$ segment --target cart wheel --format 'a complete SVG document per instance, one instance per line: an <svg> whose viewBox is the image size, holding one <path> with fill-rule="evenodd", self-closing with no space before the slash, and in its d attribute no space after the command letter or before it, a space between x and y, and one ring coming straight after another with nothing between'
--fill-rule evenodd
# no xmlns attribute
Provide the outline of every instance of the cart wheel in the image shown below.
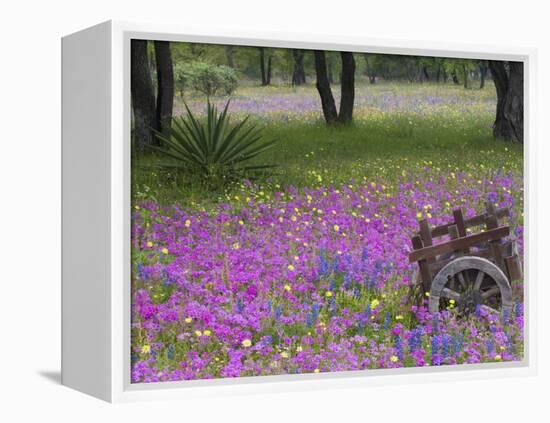
<svg viewBox="0 0 550 423"><path fill-rule="evenodd" d="M433 280L430 292L429 309L431 313L437 312L454 303L461 315L466 315L471 313L479 307L493 313L501 312L503 316L509 316L512 308L512 295L510 283L502 270L490 261L484 258L469 256L456 258L440 270Z"/></svg>

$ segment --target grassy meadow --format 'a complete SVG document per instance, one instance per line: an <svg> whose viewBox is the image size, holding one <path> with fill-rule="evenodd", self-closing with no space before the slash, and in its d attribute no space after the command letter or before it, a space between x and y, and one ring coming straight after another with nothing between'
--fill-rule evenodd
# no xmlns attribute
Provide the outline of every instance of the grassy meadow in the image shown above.
<svg viewBox="0 0 550 423"><path fill-rule="evenodd" d="M275 191L284 186L305 187L323 184L341 184L351 180L386 178L429 164L441 170L479 168L482 172L507 168L520 173L523 161L522 146L496 141L492 136L496 95L492 85L482 90L469 90L450 84L377 83L360 85L357 89L354 125L347 127L330 128L324 123L320 109L320 101L314 85L299 88L243 86L231 98L231 110L236 121L248 115L262 128L264 138L278 140L277 148L256 159L257 163L270 162L281 166L265 175L259 175L259 185L263 191ZM239 184L226 188L224 192L212 192L192 173L167 171L155 167L159 160L157 154L151 153L134 161L134 198L142 200L149 198L162 203L179 202L191 203L205 207L220 201L231 201L234 193L240 190ZM207 97L196 96L186 100L194 111L202 112ZM180 97L176 102L176 113L183 113L183 101ZM230 97L221 97L212 100L221 107ZM263 110L258 111L255 106L261 102Z"/></svg>
<svg viewBox="0 0 550 423"><path fill-rule="evenodd" d="M521 146L492 139L492 130L497 96L491 83L482 90L447 84L377 82L357 84L353 125L329 128L323 122L316 86L288 87L241 86L231 97L230 113L235 123L248 115L261 129L264 138L279 140L275 147L255 159L257 164L278 164L277 168L218 188L205 184L191 172L159 168L159 161L170 161L151 152L133 158L132 283L132 382L142 382L428 366L521 360L523 352L523 282L513 281L514 310L506 319L482 310L466 318L458 316L452 303L439 314L429 314L425 303L414 303L409 295L416 264L409 264L410 238L418 228L417 220L426 217L433 226L451 220L453 208L462 207L467 218L484 210L486 201L513 210L508 223L523 252L523 155ZM186 103L199 114L205 109L206 97L186 95ZM176 98L176 113L183 112L183 99ZM215 104L224 105L228 97L214 97Z"/></svg>

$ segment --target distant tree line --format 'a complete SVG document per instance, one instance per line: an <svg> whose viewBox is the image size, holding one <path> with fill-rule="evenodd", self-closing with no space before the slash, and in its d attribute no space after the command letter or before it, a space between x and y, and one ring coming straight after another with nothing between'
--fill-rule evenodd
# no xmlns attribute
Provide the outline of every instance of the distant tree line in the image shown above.
<svg viewBox="0 0 550 423"><path fill-rule="evenodd" d="M497 94L497 106L493 133L495 137L523 143L523 63L512 62L380 54L269 48L265 47L244 47L159 41L131 40L131 85L135 146L138 151L157 142L153 136L151 129L164 133L171 127L175 89L181 96L187 86L208 96L219 94L232 94L238 83L240 74L242 80L255 81L262 86L280 83L298 86L314 81L321 100L321 107L327 125L350 124L353 120L356 78L365 78L372 85L381 79L387 81L405 81L411 83L450 83L470 89L483 89L489 76L494 82ZM338 109L331 88L334 83L340 86L340 103Z"/></svg>

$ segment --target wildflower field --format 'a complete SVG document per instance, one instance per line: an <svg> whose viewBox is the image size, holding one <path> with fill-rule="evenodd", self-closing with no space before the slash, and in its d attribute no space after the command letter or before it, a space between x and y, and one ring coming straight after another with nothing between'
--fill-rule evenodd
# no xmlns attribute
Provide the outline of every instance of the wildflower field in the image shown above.
<svg viewBox="0 0 550 423"><path fill-rule="evenodd" d="M411 300L411 283L417 264L409 264L410 240L421 217L436 225L452 220L452 210L460 206L467 217L483 212L486 201L512 210L508 223L523 255L523 155L521 146L494 140L491 135L496 101L494 87L467 90L450 84L381 83L357 86L353 126L332 129L321 122L320 102L314 86L290 87L241 87L232 97L230 109L236 119L248 115L261 126L265 137L279 140L277 146L269 152L269 161L280 166L254 179L238 180L222 190L209 190L191 174L153 167L157 156L150 154L133 161L132 270L132 382L146 382L463 364L521 360L523 352L523 281L512 283L514 305L512 315L504 317L481 310L467 317L459 317L453 304L436 315L428 312L425 292L423 303ZM205 99L196 98L189 105L200 114Z"/></svg>

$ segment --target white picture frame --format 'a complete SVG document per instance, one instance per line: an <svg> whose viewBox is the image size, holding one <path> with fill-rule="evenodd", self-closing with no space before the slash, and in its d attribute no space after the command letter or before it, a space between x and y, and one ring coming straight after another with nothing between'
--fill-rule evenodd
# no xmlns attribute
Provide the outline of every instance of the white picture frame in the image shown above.
<svg viewBox="0 0 550 423"><path fill-rule="evenodd" d="M62 294L62 384L110 402L179 398L227 394L273 392L351 387L531 375L536 372L536 309L537 271L535 252L537 220L536 199L536 142L531 131L535 111L536 50L498 46L450 44L431 41L394 40L347 37L324 34L315 34L223 31L218 29L109 21L65 37L62 41ZM278 47L521 61L525 63L525 223L525 310L525 355L521 362L362 371L138 384L130 384L130 42L131 38L256 46Z"/></svg>

